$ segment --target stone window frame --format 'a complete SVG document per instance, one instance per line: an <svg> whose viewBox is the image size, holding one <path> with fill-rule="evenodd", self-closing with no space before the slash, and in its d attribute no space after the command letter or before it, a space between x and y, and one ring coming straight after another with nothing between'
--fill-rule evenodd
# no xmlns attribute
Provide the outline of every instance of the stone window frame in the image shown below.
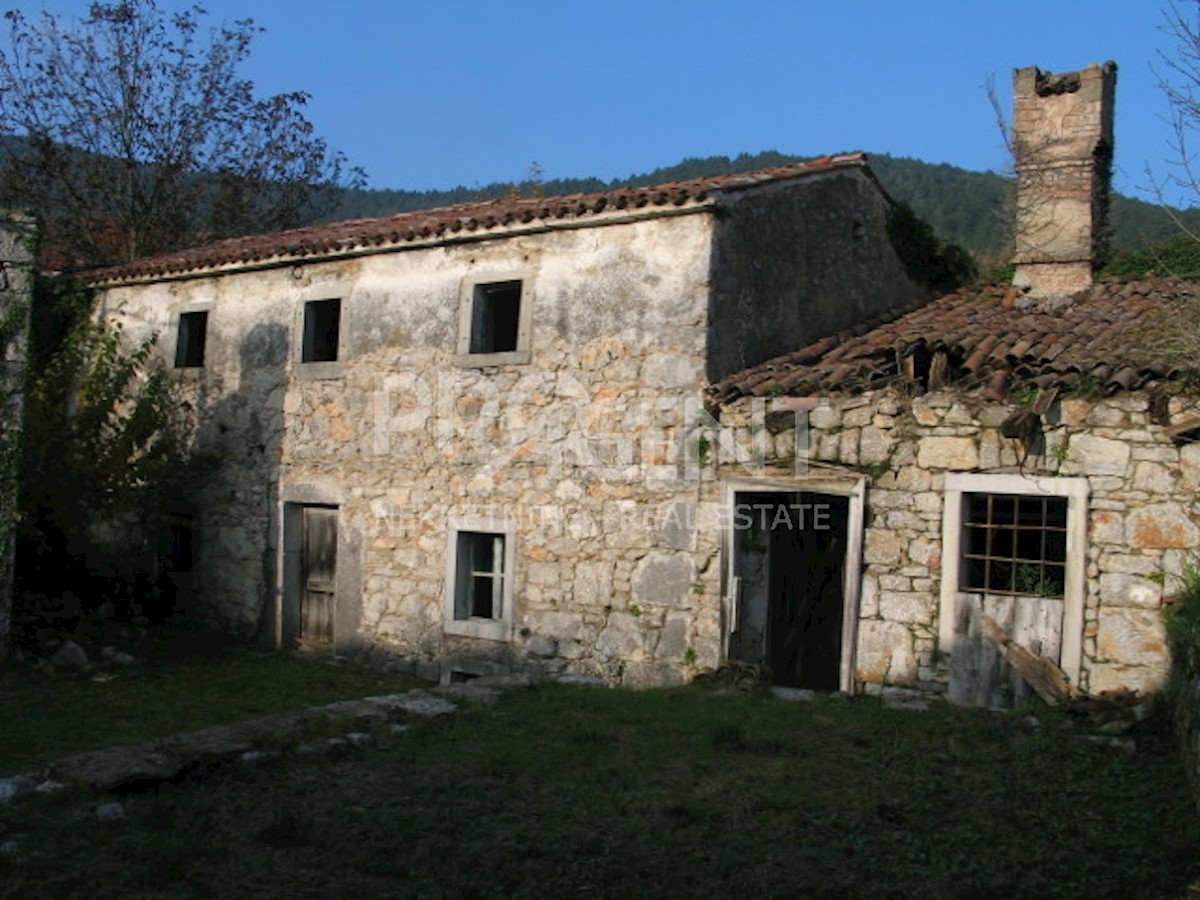
<svg viewBox="0 0 1200 900"><path fill-rule="evenodd" d="M942 565L939 612L939 649L950 653L954 640L956 598L960 591L960 567L963 549L962 507L964 494L997 494L1062 497L1067 499L1067 537L1062 632L1059 665L1074 684L1078 682L1081 669L1086 583L1088 505L1090 490L1086 477L1032 476L1013 474L982 474L946 473L943 493L942 544Z"/></svg>
<svg viewBox="0 0 1200 900"><path fill-rule="evenodd" d="M350 329L349 305L346 301L348 293L327 287L317 292L305 292L297 298L293 319L293 371L298 379L335 379L343 376L349 345L348 337ZM337 359L330 361L304 361L305 344L306 312L310 303L339 300Z"/></svg>
<svg viewBox="0 0 1200 900"><path fill-rule="evenodd" d="M531 272L527 269L504 269L474 275L464 278L460 289L458 338L453 363L459 367L478 368L493 366L530 364L532 358L532 311L535 300ZM507 282L520 282L521 288L516 349L512 351L484 353L470 351L476 298L480 289Z"/></svg>
<svg viewBox="0 0 1200 900"><path fill-rule="evenodd" d="M448 525L443 629L445 634L511 643L513 632L517 525L514 520L474 517L450 518ZM459 542L462 533L492 534L504 538L502 573L501 608L498 615L487 617L456 618L460 581Z"/></svg>
<svg viewBox="0 0 1200 900"><path fill-rule="evenodd" d="M214 304L210 299L185 304L171 313L167 332L170 336L169 345L165 348L167 368L177 377L188 378L201 378L209 367L212 345L209 339L213 332ZM204 360L200 366L176 366L178 358L180 331L183 316L196 313L206 313L205 329L206 335L205 341Z"/></svg>

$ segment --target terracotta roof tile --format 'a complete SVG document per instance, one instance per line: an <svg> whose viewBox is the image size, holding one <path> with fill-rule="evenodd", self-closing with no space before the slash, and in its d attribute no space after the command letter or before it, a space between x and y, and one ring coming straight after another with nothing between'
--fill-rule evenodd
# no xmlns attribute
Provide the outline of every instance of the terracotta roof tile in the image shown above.
<svg viewBox="0 0 1200 900"><path fill-rule="evenodd" d="M93 285L175 276L222 267L249 266L347 254L370 248L396 247L419 242L449 240L462 233L502 236L501 229L593 216L629 209L668 213L676 208L705 203L711 193L735 191L847 167L865 167L865 153L820 157L811 161L743 173L701 178L655 186L616 189L599 193L530 198L507 198L321 225L270 234L233 238L87 273L86 280Z"/></svg>
<svg viewBox="0 0 1200 900"><path fill-rule="evenodd" d="M1025 306L1004 284L963 291L901 309L874 321L868 330L852 329L824 338L807 347L730 376L710 389L719 401L729 402L743 396L844 394L896 385L911 392L929 389L931 360L938 351L946 355L946 383L997 397L1024 383L1069 388L1084 385L1091 391L1108 394L1147 387L1186 373L1200 373L1200 339L1182 349L1172 335L1195 334L1200 326L1200 284L1167 278L1103 280L1074 298L1070 305L1049 309Z"/></svg>

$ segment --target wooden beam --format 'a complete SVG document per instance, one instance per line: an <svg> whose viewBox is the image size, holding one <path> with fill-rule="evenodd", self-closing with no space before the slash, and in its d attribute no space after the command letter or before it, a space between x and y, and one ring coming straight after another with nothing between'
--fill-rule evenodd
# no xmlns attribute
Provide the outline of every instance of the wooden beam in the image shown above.
<svg viewBox="0 0 1200 900"><path fill-rule="evenodd" d="M1014 642L990 616L983 614L981 620L981 632L983 636L1001 650L1006 660L1048 705L1054 706L1062 701L1072 699L1076 694L1076 690L1070 683L1067 675L1058 665L1048 658L1034 653Z"/></svg>

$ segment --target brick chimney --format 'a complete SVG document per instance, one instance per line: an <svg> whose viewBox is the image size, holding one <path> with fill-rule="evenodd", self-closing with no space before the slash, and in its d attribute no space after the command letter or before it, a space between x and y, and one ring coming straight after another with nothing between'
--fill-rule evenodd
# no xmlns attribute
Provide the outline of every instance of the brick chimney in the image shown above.
<svg viewBox="0 0 1200 900"><path fill-rule="evenodd" d="M1103 261L1107 240L1107 210L1113 148L1113 113L1117 65L1111 61L1101 65L1093 64L1080 71L1052 75L1033 66L1014 70L1013 140L1017 175L1017 193L1014 285L1038 300L1064 299L1091 286L1094 271Z"/></svg>

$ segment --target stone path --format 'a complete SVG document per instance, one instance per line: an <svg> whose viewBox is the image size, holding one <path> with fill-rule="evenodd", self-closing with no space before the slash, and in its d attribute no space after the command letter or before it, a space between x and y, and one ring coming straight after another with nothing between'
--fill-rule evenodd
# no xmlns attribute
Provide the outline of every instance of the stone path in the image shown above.
<svg viewBox="0 0 1200 900"><path fill-rule="evenodd" d="M149 787L235 760L252 763L290 750L302 755L331 752L345 746L366 743L371 736L353 729L343 738L311 738L313 723L343 720L358 728L410 717L433 717L454 713L461 703L493 703L503 687L529 686L529 678L506 676L395 694L340 701L295 712L267 715L231 724L182 733L137 744L78 753L53 762L41 772L0 777L0 806L25 796L75 787L110 792Z"/></svg>

